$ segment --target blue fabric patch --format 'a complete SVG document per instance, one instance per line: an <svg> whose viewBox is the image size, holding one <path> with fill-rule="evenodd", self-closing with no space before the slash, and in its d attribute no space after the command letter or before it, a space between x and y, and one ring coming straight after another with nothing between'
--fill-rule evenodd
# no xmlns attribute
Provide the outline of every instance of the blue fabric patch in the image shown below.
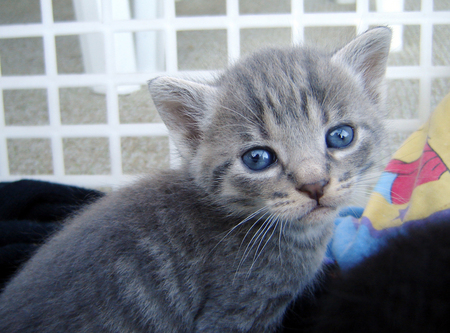
<svg viewBox="0 0 450 333"><path fill-rule="evenodd" d="M360 224L359 219L362 215L364 208L358 207L346 207L339 212L338 216L335 220L335 230L334 235L328 246L325 262L328 263L333 262L337 262L341 269L347 269L352 267L377 250L385 242L385 238L376 238L372 237L369 229L367 226Z"/></svg>
<svg viewBox="0 0 450 333"><path fill-rule="evenodd" d="M394 182L398 175L394 173L388 172L383 172L380 177L373 191L381 194L389 204L392 204L391 193L392 186Z"/></svg>
<svg viewBox="0 0 450 333"><path fill-rule="evenodd" d="M406 232L407 228L414 226L430 223L446 222L450 221L450 209L439 211L434 213L425 219L409 221L400 226L396 226L380 230L375 230L370 221L365 217L361 218L364 209L360 207L346 207L339 212L338 216L335 220L335 226L334 235L328 246L324 263L336 263L344 270L349 269L377 251L382 246L385 244L386 240L395 235Z"/></svg>

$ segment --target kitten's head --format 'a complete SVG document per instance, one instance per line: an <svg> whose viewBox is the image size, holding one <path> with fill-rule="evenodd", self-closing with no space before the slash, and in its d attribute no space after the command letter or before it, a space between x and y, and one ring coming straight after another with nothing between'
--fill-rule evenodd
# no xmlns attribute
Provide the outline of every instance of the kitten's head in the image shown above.
<svg viewBox="0 0 450 333"><path fill-rule="evenodd" d="M199 186L209 193L231 213L248 215L259 210L286 220L312 220L324 214L331 214L340 206L347 202L355 183L377 160L379 143L384 134L383 121L384 114L382 85L392 32L387 28L375 28L359 36L334 54L324 54L313 49L301 47L262 50L239 62L227 70L213 84L202 84L174 78L160 77L149 82L150 92L161 116L167 126L183 160L183 167L187 168Z"/></svg>

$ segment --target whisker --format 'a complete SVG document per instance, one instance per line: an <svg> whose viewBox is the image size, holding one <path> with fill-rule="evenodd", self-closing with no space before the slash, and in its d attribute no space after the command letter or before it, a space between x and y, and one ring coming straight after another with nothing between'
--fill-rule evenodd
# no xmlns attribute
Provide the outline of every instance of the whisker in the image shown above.
<svg viewBox="0 0 450 333"><path fill-rule="evenodd" d="M257 249L256 248L255 255L257 257L254 257L251 267L249 269L248 274L249 276L251 272L253 268L253 267L264 250L269 242L272 238L278 226L279 222L278 218L274 217L270 222L269 228L267 230L264 234L264 236L262 237ZM273 226L273 228L272 232L259 252L258 254L258 251L261 245L263 240L266 236L267 232L272 228Z"/></svg>
<svg viewBox="0 0 450 333"><path fill-rule="evenodd" d="M264 221L261 226L255 233L250 240L245 249L242 256L238 266L237 270L240 270L240 268L252 250L254 246L258 240L264 232L268 225L267 222L273 215L274 214L270 214ZM256 221L252 226L253 227L255 225L260 221Z"/></svg>
<svg viewBox="0 0 450 333"><path fill-rule="evenodd" d="M280 264L284 263L283 262L281 247L281 237L283 236L286 241L284 231L285 225L286 223L282 220L280 224L279 233L278 245L279 251L279 256Z"/></svg>
<svg viewBox="0 0 450 333"><path fill-rule="evenodd" d="M260 220L261 220L270 212L267 212L257 219L247 231L242 240L240 244L238 254L247 237L249 233L250 233L254 226L258 224ZM244 256L246 252L249 244L250 244L253 239L258 232L258 230L253 236L249 243L244 251ZM265 222L266 224L267 219L270 218L271 215L270 214L263 223L263 226Z"/></svg>
<svg viewBox="0 0 450 333"><path fill-rule="evenodd" d="M266 206L257 210L248 216L240 222L231 228L218 242L213 248L210 252L210 253L214 251L217 247L222 242L235 230L240 226L241 226L265 210L269 210L268 209ZM258 221L265 215L268 213L266 212L256 221ZM247 234L250 231L247 231L246 236Z"/></svg>
<svg viewBox="0 0 450 333"><path fill-rule="evenodd" d="M277 221L277 219L274 214L273 214L269 220L267 222L267 227L264 233L261 238L257 248L256 249L254 256L254 261L258 258L261 252L258 255L258 252L265 237L267 233L273 225L273 220ZM267 243L263 246L262 250L264 248ZM273 233L276 230L273 230L272 235Z"/></svg>

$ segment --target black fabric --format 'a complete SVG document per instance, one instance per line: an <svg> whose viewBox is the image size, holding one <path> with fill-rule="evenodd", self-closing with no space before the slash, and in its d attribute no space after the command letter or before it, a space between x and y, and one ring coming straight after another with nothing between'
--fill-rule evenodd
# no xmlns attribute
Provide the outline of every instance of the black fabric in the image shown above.
<svg viewBox="0 0 450 333"><path fill-rule="evenodd" d="M299 297L295 301L287 310L284 317L282 326L279 330L279 333L303 333L312 332L318 324L320 309L324 298L326 298L330 291L330 287L341 274L339 267L335 264L330 264L325 266L314 289L306 292Z"/></svg>
<svg viewBox="0 0 450 333"><path fill-rule="evenodd" d="M83 206L92 202L103 196L102 192L94 190L34 180L21 180L14 182L6 182L0 183L0 290L21 264L29 258L48 236L60 228L65 219Z"/></svg>
<svg viewBox="0 0 450 333"><path fill-rule="evenodd" d="M97 199L103 195L101 192L94 190L34 180L21 180L16 182L4 183L0 183L0 220L4 221L11 220L29 220L43 222L61 221L81 206Z"/></svg>

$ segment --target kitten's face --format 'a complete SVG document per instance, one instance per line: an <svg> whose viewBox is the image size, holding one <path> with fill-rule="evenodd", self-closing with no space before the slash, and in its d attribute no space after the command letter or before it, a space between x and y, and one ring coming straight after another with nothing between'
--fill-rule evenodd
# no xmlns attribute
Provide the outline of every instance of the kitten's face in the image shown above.
<svg viewBox="0 0 450 333"><path fill-rule="evenodd" d="M264 53L249 59L243 64L231 69L220 84L215 99L213 117L210 121L193 162L197 180L225 206L229 208L230 212L248 215L260 209L262 214L271 214L285 220L296 220L306 217L316 220L320 216L331 214L340 206L348 202L353 188L361 174L371 167L376 157L376 149L383 133L382 119L377 105L362 88L361 81L325 57L318 58L316 54L293 49L288 53L277 53L277 61L266 59L270 56ZM322 196L305 191L305 184L319 184L318 192L323 192Z"/></svg>
<svg viewBox="0 0 450 333"><path fill-rule="evenodd" d="M385 70L390 41L390 29L378 28L359 36L333 55L325 55L307 48L272 49L260 52L238 63L227 71L212 85L202 84L176 79L158 78L150 82L150 90L156 105L174 140L184 161L184 165L202 188L231 214L243 216L262 215L288 221L300 220L305 223L332 215L338 207L347 202L357 181L377 160L377 147L383 135L383 100L380 87Z"/></svg>

